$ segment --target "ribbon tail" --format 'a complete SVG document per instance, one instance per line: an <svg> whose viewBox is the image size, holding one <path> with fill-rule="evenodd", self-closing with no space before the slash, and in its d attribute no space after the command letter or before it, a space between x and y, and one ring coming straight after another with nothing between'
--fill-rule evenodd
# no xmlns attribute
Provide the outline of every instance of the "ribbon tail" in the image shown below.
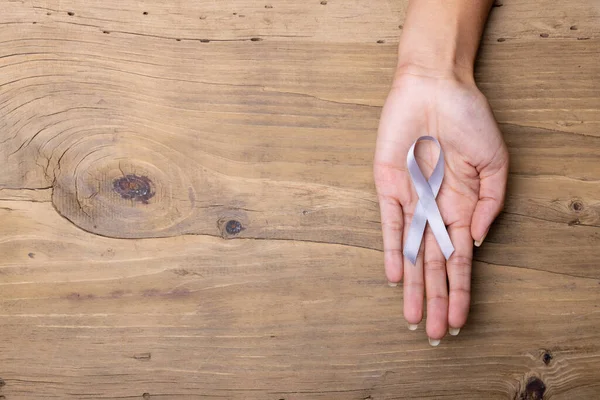
<svg viewBox="0 0 600 400"><path fill-rule="evenodd" d="M403 254L414 266L415 264L427 221L421 202L418 203L414 213L404 246Z"/></svg>

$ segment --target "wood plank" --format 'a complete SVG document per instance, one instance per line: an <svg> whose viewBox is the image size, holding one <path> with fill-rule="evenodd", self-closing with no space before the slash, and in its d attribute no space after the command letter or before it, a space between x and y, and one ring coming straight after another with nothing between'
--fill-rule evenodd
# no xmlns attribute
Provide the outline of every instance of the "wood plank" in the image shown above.
<svg viewBox="0 0 600 400"><path fill-rule="evenodd" d="M170 149L170 155L156 160L163 175L167 170L163 165L178 157L179 170L203 170L198 182L175 169L163 179L156 177L158 185L171 185L170 192L183 192L181 202L189 207L188 188L205 193L214 185L225 186L212 192L235 194L238 179L256 178L253 193L271 193L276 183L285 193L295 190L277 181L314 182L313 190L326 190L330 187L362 190L367 201L357 200L351 207L370 210L369 219L376 219L376 212L368 203L373 199L370 167L374 137L379 110L375 107L339 103L365 100L341 98L330 100L314 99L320 94L285 93L285 88L268 89L235 77L228 83L209 84L171 77L175 81L163 82L157 70L169 66L149 66L146 74L155 77L130 80L142 70L132 64L127 71L113 71L126 65L121 60L105 60L105 68L98 60L95 67L80 73L74 70L89 67L86 62L66 61L55 67L66 70L54 85L46 81L42 86L18 79L21 74L34 74L18 63L4 68L15 74L16 83L7 84L2 96L7 112L4 122L10 132L1 154L10 167L3 172L5 185L16 187L47 187L56 179L60 189L73 203L74 182L78 179L93 180L93 174L106 174L109 181L129 167L128 173L135 170L134 160L139 157L144 164L159 151ZM512 173L539 173L588 179L595 174L594 166L599 153L598 144L555 132L519 127L509 122L503 123L513 158ZM346 56L364 54L364 62L377 53L369 53L369 45L361 49L338 46L331 49L337 60L326 60L328 81L313 84L315 88L344 96L334 87L342 86L344 78L334 77ZM588 122L560 129L596 134L594 118L600 122L599 86L590 62L589 76L576 85L596 85L595 97L587 100L591 108ZM571 107L551 96L539 98L546 103L543 115L559 113L558 107L575 110L580 99L573 98ZM80 168L89 169L87 178L61 175L59 159L70 175L74 172L69 166L85 159ZM367 68L354 74L358 86L369 86L374 78ZM377 90L381 99L366 100L365 104L382 100L389 75L387 71L379 74ZM538 112L514 108L509 112L524 121ZM113 164L130 164L120 168L116 165L93 166L107 154L114 154ZM223 45L231 48L212 51L241 56L242 45ZM501 122L503 111L492 93L488 93ZM289 207L286 212L297 214L310 208L310 203L300 207ZM283 69L303 60L284 57ZM480 84L486 91L488 74L482 69ZM154 174L149 165L139 166L139 173ZM49 110L45 116L30 117L39 109ZM354 198L358 195L339 190L340 197ZM272 44L261 44L267 52L277 52ZM68 43L64 53L72 54L78 50ZM250 65L260 65L259 57L249 51L245 55L257 57ZM300 46L304 58L310 57L309 48ZM94 194L95 186L88 183L87 195ZM114 50L107 48L98 53L100 58ZM571 74L578 68L572 64L564 73ZM39 91L51 90L52 96L40 96ZM581 52L590 44L576 42ZM88 229L93 229L89 222L77 221ZM509 97L506 103L519 105L518 101ZM558 89L562 81L550 81ZM73 79L73 74L81 74L81 79ZM196 231L205 233L206 229L195 227ZM77 209L62 212L68 216ZM117 90L108 89L120 85L124 87ZM539 124L556 126L559 122ZM88 44L75 44L80 49ZM297 81L307 82L302 75ZM224 65L215 69L226 71ZM184 69L194 71L189 64ZM117 232L98 232L113 235ZM548 133L555 133L549 141ZM391 55L387 62L391 66Z"/></svg>
<svg viewBox="0 0 600 400"><path fill-rule="evenodd" d="M0 397L8 400L39 398L82 399L120 398L341 399L455 398L460 399L588 399L600 392L599 310L600 258L600 5L594 0L569 4L547 0L500 1L493 10L477 63L476 80L494 109L512 156L506 209L475 256L471 318L458 337L446 337L438 349L428 346L422 326L416 333L407 330L402 319L402 290L388 288L383 275L379 215L370 174L378 117L391 80L406 1L374 0L369 2L319 1L144 1L8 0L1 2L0 25L0 223Z"/></svg>
<svg viewBox="0 0 600 400"><path fill-rule="evenodd" d="M25 0L17 2L6 2L11 21L20 23L61 24L66 29L81 27L98 32L136 36L145 36L169 39L226 41L247 40L253 37L283 41L298 42L375 43L379 40L396 42L401 32L401 26L407 1L375 0L363 3L329 0L324 4L319 0L302 3L288 0L276 0L272 1L230 0L226 2L217 2L210 0L197 0L190 2L165 3L157 0L146 1L142 3L92 0ZM522 1L496 1L503 6L493 9L485 40L495 40L500 37L523 42L536 39L543 33L554 39L598 38L600 31L597 21L600 16L600 9L594 0L581 1L568 6L549 0L526 0Z"/></svg>
<svg viewBox="0 0 600 400"><path fill-rule="evenodd" d="M589 341L596 337L600 296L597 279L568 276L524 268L476 263L474 275L474 298L470 323L457 338L448 337L441 348L431 348L422 338L422 327L416 334L407 330L401 318L401 291L388 288L381 274L380 252L355 247L290 241L224 240L203 236L182 236L174 238L118 240L85 233L48 209L49 203L14 202L2 212L3 228L0 304L2 309L1 344L3 391L10 398L30 398L42 395L47 398L141 398L147 392L154 398L179 398L186 396L240 398L411 398L423 396L423 382L437 381L425 391L429 397L512 398L523 390L532 375L544 381L552 398L577 398L595 393L600 350ZM468 381L456 380L457 367Z"/></svg>

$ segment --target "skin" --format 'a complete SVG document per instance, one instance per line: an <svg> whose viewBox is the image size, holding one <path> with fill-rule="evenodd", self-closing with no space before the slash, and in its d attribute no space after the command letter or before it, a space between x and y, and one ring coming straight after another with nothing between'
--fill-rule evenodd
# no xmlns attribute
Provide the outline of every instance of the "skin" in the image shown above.
<svg viewBox="0 0 600 400"><path fill-rule="evenodd" d="M466 324L469 309L473 244L480 245L494 220L503 207L509 162L507 149L488 102L475 84L473 66L479 42L492 1L476 0L411 0L409 4L399 49L399 61L393 84L381 115L374 166L374 174L381 211L386 276L392 285L404 280L404 317L412 330L423 318L424 305L427 311L426 332L432 345L437 345L449 330L454 335ZM418 199L406 167L406 157L409 147L422 135L432 135L440 141L446 159L444 180L437 198L437 203L455 248L451 258L446 261L431 231L427 226L416 265L412 265L402 254L402 244L408 230ZM430 175L439 155L435 144L424 142L418 145L415 152L418 163L426 178Z"/></svg>

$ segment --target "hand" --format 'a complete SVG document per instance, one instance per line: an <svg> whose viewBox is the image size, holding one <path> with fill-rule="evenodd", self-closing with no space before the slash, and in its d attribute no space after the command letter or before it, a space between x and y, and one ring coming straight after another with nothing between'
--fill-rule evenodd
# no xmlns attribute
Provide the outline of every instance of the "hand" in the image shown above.
<svg viewBox="0 0 600 400"><path fill-rule="evenodd" d="M508 172L508 152L487 100L475 85L472 75L438 74L423 68L411 66L399 69L382 112L378 135L374 167L374 173L380 206L384 245L384 259L387 278L393 284L404 280L404 316L412 330L422 320L424 292L427 299L427 313L426 330L432 345L437 345L447 331L455 335L466 322L469 309L473 241L477 245L481 244L492 222L502 209ZM418 198L407 169L406 158L410 146L422 135L434 136L439 140L445 155L445 176L437 198L437 203L455 249L450 259L446 261L430 229L426 228L416 265L412 265L402 254L403 240L406 236ZM420 142L415 152L418 163L426 178L431 174L439 155L434 143Z"/></svg>

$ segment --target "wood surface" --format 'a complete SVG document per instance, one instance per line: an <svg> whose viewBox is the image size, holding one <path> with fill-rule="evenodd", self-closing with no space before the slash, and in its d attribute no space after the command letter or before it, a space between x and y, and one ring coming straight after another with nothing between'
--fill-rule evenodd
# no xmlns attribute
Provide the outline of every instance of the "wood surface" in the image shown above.
<svg viewBox="0 0 600 400"><path fill-rule="evenodd" d="M379 216L371 169L379 113L391 81L406 0L253 1L0 0L0 399L415 399L600 399L600 1L561 2L546 0L499 1L493 9L478 58L476 79L493 107L512 155L506 208L475 255L471 316L458 337L446 337L438 348L429 347L423 327L410 333L402 317L402 288L388 288L383 272Z"/></svg>

